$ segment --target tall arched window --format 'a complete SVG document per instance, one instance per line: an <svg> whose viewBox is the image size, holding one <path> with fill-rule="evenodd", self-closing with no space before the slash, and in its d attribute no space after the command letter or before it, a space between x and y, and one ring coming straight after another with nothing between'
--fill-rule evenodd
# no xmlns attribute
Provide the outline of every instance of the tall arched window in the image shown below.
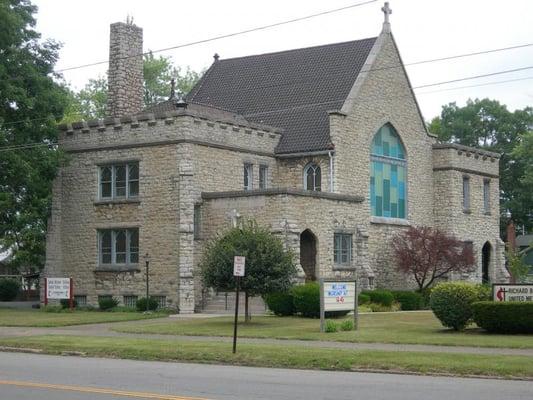
<svg viewBox="0 0 533 400"><path fill-rule="evenodd" d="M305 167L304 172L304 189L314 191L321 191L321 168L317 164L311 163Z"/></svg>
<svg viewBox="0 0 533 400"><path fill-rule="evenodd" d="M406 186L407 178L407 174L405 154L405 150L397 133L393 126L387 123L378 130L372 141L370 167L370 184L371 216L395 218L406 218L406 212L407 190Z"/></svg>

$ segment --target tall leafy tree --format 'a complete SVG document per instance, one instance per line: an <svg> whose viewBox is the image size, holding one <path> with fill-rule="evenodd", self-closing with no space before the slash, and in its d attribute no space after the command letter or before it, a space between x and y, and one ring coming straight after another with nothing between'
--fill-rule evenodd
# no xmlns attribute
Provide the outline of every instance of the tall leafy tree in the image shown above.
<svg viewBox="0 0 533 400"><path fill-rule="evenodd" d="M495 100L485 99L468 100L464 107L460 107L455 103L444 105L440 116L433 119L429 126L429 130L438 136L441 141L449 141L469 146L474 146L501 153L500 166L501 212L504 219L502 226L506 223L505 214L510 211L515 222L525 226L529 229L533 228L532 199L526 194L532 191L521 179L527 164L512 151L522 142L522 136L533 128L533 108L529 107L512 112L504 105Z"/></svg>
<svg viewBox="0 0 533 400"><path fill-rule="evenodd" d="M150 52L144 56L143 64L144 84L144 103L147 107L158 103L168 99L171 91L171 80L176 79L176 90L183 94L188 93L199 79L201 75L188 67L184 69L174 66L170 58L165 56L156 57ZM63 122L75 122L75 121L101 118L105 117L107 98L107 79L103 76L98 76L97 78L89 80L85 87L78 92L70 91L70 102Z"/></svg>
<svg viewBox="0 0 533 400"><path fill-rule="evenodd" d="M59 45L51 40L41 41L39 33L34 30L36 22L34 15L38 9L27 0L0 0L0 223L0 248L9 248L13 253L12 266L30 266L41 267L44 263L46 225L51 198L51 185L61 160L61 154L51 145L56 139L56 123L62 118L67 102L67 92L54 78L53 68L58 58Z"/></svg>

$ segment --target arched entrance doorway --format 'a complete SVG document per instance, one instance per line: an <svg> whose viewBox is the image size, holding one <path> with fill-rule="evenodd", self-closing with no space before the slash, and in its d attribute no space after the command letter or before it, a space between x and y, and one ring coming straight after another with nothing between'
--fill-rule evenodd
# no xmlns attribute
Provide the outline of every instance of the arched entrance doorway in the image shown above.
<svg viewBox="0 0 533 400"><path fill-rule="evenodd" d="M482 250L482 283L486 284L490 283L490 278L489 271L491 252L491 245L488 241L483 245Z"/></svg>
<svg viewBox="0 0 533 400"><path fill-rule="evenodd" d="M300 235L300 263L305 273L305 278L306 282L316 280L316 258L317 248L316 243L317 241L315 236L309 229L305 229Z"/></svg>

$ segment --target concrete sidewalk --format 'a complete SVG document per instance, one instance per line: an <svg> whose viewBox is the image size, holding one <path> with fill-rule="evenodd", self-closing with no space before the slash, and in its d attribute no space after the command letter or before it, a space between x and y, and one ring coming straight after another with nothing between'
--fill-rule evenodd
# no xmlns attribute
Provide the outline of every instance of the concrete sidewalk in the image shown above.
<svg viewBox="0 0 533 400"><path fill-rule="evenodd" d="M371 350L444 353L461 354L512 355L517 355L533 357L533 349L499 348L462 346L426 345L382 343L361 343L343 342L300 340L270 339L256 338L244 338L240 337L238 342L252 344L287 345L311 348L330 348L356 350ZM161 322L161 318L156 320L145 320L72 326L53 328L21 327L0 327L0 337L26 337L42 335L88 336L101 337L117 337L159 340L177 340L203 342L219 342L228 343L232 341L232 337L204 336L187 336L152 334L141 334L116 332L111 329L115 326L148 324L156 322ZM192 315L177 318L197 318Z"/></svg>

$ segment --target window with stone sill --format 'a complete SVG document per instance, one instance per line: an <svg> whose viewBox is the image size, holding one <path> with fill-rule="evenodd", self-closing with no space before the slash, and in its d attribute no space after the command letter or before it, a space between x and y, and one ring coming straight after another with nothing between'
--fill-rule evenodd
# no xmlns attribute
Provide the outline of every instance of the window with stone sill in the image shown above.
<svg viewBox="0 0 533 400"><path fill-rule="evenodd" d="M370 187L371 215L377 217L406 219L407 192L407 165L405 149L398 134L392 125L387 123L378 130L373 139L371 148L370 167Z"/></svg>
<svg viewBox="0 0 533 400"><path fill-rule="evenodd" d="M486 214L490 214L490 180L488 179L484 179L483 184L483 195L484 213Z"/></svg>
<svg viewBox="0 0 533 400"><path fill-rule="evenodd" d="M138 301L138 296L136 295L127 295L123 296L123 302L125 307L134 308L136 307L137 299Z"/></svg>
<svg viewBox="0 0 533 400"><path fill-rule="evenodd" d="M269 166L264 165L260 165L259 170L259 189L266 189L267 187L268 167Z"/></svg>
<svg viewBox="0 0 533 400"><path fill-rule="evenodd" d="M321 191L321 170L320 166L314 163L309 163L304 169L304 190L317 191Z"/></svg>
<svg viewBox="0 0 533 400"><path fill-rule="evenodd" d="M249 163L245 163L244 166L243 172L244 186L244 190L252 190L253 188L253 165Z"/></svg>
<svg viewBox="0 0 533 400"><path fill-rule="evenodd" d="M99 169L99 199L102 200L129 199L134 199L138 197L139 193L139 163L137 162L100 166Z"/></svg>
<svg viewBox="0 0 533 400"><path fill-rule="evenodd" d="M138 228L131 228L127 229L107 229L98 231L98 236L99 266L136 266L139 261L139 239Z"/></svg>
<svg viewBox="0 0 533 400"><path fill-rule="evenodd" d="M351 266L352 262L352 234L342 233L334 233L334 264L340 266Z"/></svg>
<svg viewBox="0 0 533 400"><path fill-rule="evenodd" d="M463 188L463 198L462 202L463 208L463 212L468 213L470 212L470 178L467 176L463 176L462 182Z"/></svg>

